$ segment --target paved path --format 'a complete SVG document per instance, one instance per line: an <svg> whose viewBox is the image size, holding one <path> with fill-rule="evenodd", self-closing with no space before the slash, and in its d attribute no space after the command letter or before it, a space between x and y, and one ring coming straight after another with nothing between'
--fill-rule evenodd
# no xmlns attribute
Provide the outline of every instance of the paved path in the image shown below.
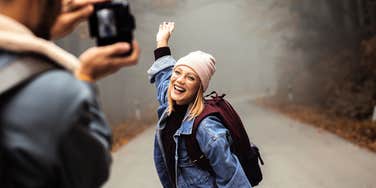
<svg viewBox="0 0 376 188"><path fill-rule="evenodd" d="M263 168L265 179L259 187L264 188L376 188L376 154L360 148L336 136L314 127L302 124L256 106L244 98L231 101L239 112L246 126L250 137L260 146L264 160L266 164ZM148 188L161 187L155 172L152 159L152 150L154 129L149 129L137 137L123 148L114 154L114 160L111 179L105 187L108 188Z"/></svg>

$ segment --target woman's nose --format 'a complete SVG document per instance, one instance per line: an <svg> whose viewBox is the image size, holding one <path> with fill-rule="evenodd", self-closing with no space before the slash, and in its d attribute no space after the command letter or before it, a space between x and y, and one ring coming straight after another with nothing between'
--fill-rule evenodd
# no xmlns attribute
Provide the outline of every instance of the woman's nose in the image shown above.
<svg viewBox="0 0 376 188"><path fill-rule="evenodd" d="M176 81L181 84L184 83L185 79L184 80L184 76L179 76Z"/></svg>

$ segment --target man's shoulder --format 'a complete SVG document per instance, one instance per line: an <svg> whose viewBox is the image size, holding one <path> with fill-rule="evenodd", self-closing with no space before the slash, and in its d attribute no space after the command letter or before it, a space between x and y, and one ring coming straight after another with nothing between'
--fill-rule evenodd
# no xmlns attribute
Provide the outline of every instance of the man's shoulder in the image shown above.
<svg viewBox="0 0 376 188"><path fill-rule="evenodd" d="M65 69L58 64L46 57L36 54L31 54L26 58L35 62L48 63L54 67L42 73L37 76L31 80L30 84L35 84L41 86L39 87L44 87L49 90L53 89L58 90L63 90L62 94L69 94L73 92L75 96L77 92L85 95L85 91L89 93L93 93L93 84L88 83L77 79L71 72Z"/></svg>
<svg viewBox="0 0 376 188"><path fill-rule="evenodd" d="M52 125L56 122L61 122L58 124L70 124L71 121L79 116L80 106L85 103L95 103L96 97L93 87L89 84L76 79L72 73L64 69L52 68L29 79L11 90L4 95L0 102L0 109L2 113L0 115L0 122L6 125L22 126L31 122L38 122L38 124L34 124L30 127L40 127ZM23 116L19 115L21 114L26 114Z"/></svg>
<svg viewBox="0 0 376 188"><path fill-rule="evenodd" d="M0 68L12 63L12 62L17 61L25 61L36 62L45 64L49 64L54 67L61 69L62 67L58 64L51 60L47 57L43 55L35 53L29 52L17 52L0 49Z"/></svg>
<svg viewBox="0 0 376 188"><path fill-rule="evenodd" d="M27 61L31 63L42 64L47 64L51 65L49 69L43 72L29 78L21 84L9 94L12 95L27 97L52 99L57 99L61 98L65 99L69 99L80 97L88 97L92 98L95 97L95 89L93 84L87 83L79 80L75 78L73 74L67 70L61 67L50 59L38 54L22 53L17 53L0 51L0 60L3 60L3 66L8 65L4 62L8 59L8 64L13 62L18 59L21 61Z"/></svg>
<svg viewBox="0 0 376 188"><path fill-rule="evenodd" d="M30 89L45 95L57 95L65 98L66 97L76 98L79 97L94 97L95 89L93 85L89 83L81 81L75 78L73 74L63 69L53 69L55 70L50 70L38 76L30 81L24 89ZM47 92L40 92L45 91Z"/></svg>

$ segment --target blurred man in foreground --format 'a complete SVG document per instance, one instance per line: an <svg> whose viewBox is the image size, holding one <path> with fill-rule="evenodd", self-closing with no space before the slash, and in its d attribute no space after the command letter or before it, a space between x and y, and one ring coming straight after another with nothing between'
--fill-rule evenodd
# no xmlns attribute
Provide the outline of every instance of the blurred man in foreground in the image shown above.
<svg viewBox="0 0 376 188"><path fill-rule="evenodd" d="M100 187L108 179L111 160L110 150L111 146L111 131L98 104L96 90L94 82L98 79L110 74L125 66L136 64L139 56L139 50L137 42L133 42L133 51L131 55L126 57L116 56L128 52L131 46L125 42L103 47L93 47L82 54L79 59L53 44L50 39L64 36L73 30L75 25L89 16L93 10L92 4L104 0L0 0L0 147L0 187L66 187L73 188Z"/></svg>

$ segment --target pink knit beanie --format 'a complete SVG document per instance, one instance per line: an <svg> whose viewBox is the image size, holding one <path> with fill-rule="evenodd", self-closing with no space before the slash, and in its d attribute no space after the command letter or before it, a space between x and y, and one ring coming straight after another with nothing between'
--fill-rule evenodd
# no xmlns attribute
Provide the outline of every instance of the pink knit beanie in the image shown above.
<svg viewBox="0 0 376 188"><path fill-rule="evenodd" d="M194 51L196 52L192 52L185 56L179 59L175 65L175 67L182 65L183 65L187 66L191 68L196 72L200 79L203 87L203 91L205 92L207 90L211 77L214 73L216 69L215 64L217 63L216 62L213 56L207 53L200 51Z"/></svg>

